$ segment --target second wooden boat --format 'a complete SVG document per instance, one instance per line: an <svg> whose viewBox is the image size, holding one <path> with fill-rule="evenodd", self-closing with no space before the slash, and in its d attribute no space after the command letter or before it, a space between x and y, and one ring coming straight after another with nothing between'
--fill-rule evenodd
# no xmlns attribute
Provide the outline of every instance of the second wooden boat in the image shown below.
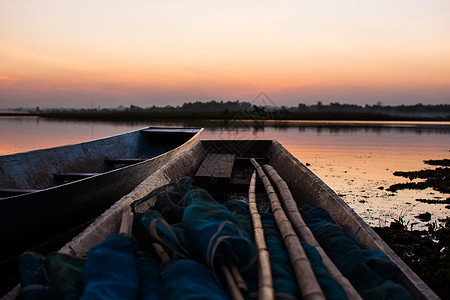
<svg viewBox="0 0 450 300"><path fill-rule="evenodd" d="M151 127L107 138L71 145L3 156L0 157L0 235L1 245L0 258L2 269L17 258L19 254L25 250L45 251L56 250L94 219L123 196L133 190L137 185L167 162L192 145L202 132L201 128L159 128Z"/></svg>

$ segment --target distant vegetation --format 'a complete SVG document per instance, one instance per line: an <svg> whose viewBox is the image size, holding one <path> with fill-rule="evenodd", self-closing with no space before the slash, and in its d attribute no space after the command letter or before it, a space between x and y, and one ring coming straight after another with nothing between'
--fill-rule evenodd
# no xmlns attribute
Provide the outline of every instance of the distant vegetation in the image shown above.
<svg viewBox="0 0 450 300"><path fill-rule="evenodd" d="M170 119L216 119L231 120L235 119L246 120L446 120L450 120L450 105L446 104L436 105L425 105L421 104L413 105L385 106L381 104L360 106L359 105L334 103L326 104L319 102L313 105L299 104L295 107L258 106L248 102L232 101L224 102L212 101L206 102L187 102L180 106L170 106L160 107L154 106L145 108L134 105L127 107L120 107L112 109L52 109L42 110L38 108L26 111L33 115L55 118L70 118L96 120L140 121ZM24 110L15 109L16 112Z"/></svg>

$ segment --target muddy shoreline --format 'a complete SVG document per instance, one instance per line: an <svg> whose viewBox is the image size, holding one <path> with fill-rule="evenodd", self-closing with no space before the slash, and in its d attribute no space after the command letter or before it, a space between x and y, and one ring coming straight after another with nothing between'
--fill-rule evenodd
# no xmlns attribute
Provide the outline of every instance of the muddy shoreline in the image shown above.
<svg viewBox="0 0 450 300"><path fill-rule="evenodd" d="M428 230L408 230L399 223L392 222L390 227L372 227L380 236L407 265L437 294L443 299L450 299L450 259L449 255L450 235L450 219L447 218L447 227L443 227L436 229L431 224Z"/></svg>
<svg viewBox="0 0 450 300"><path fill-rule="evenodd" d="M409 267L430 286L430 288L443 299L450 299L450 259L449 255L450 235L450 216L445 219L439 219L440 223L432 222L427 223L428 230L408 230L408 224L399 219L392 222L389 227L372 227L380 236ZM441 166L431 170L399 172L395 172L394 175L408 178L411 182L394 185L388 188L393 191L401 189L420 189L428 187L444 193L450 193L450 168L448 168L450 160L445 159L441 160L432 160L424 161L427 165ZM450 203L450 197L445 200L440 201L433 199L416 199L416 201L423 202L430 204ZM425 222L429 221L428 213L416 217ZM423 180L419 182L412 182L415 180Z"/></svg>

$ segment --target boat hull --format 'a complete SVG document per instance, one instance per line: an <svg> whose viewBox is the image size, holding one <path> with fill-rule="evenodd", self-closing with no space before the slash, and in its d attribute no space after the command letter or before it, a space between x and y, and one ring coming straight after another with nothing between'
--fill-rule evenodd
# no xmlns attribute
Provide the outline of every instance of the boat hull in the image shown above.
<svg viewBox="0 0 450 300"><path fill-rule="evenodd" d="M47 157L52 154L56 158L67 155L62 164L69 165L70 160L66 157L73 155L71 148L75 152L77 157L88 157L87 162L83 161L84 168L98 164L105 168L104 159L116 156L132 157L146 149L152 149L145 154L147 159L132 165L121 167L94 175L87 178L47 188L34 192L16 196L0 199L0 237L2 241L1 258L2 264L15 259L17 255L26 250L33 250L43 252L58 249L65 242L118 200L124 195L130 192L142 181L195 142L201 132L200 128L191 132L178 130L179 135L174 135L174 129L170 133L158 132L149 138L144 137L139 131L112 138L69 146L21 154L16 156L27 157L27 166L34 157L38 157L38 161L42 162L42 156ZM111 148L116 148L126 144L125 151L107 151ZM70 165L79 167L80 163L75 159ZM169 140L162 144L162 139L168 135ZM136 149L131 150L130 143L134 143ZM71 171L81 170L72 167ZM65 168L59 167L60 171ZM58 248L54 247L59 244Z"/></svg>

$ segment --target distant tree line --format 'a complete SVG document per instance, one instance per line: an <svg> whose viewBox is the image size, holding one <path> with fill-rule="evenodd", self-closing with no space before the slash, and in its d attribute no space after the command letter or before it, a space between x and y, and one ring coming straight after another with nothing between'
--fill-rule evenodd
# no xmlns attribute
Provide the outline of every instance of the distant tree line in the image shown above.
<svg viewBox="0 0 450 300"><path fill-rule="evenodd" d="M337 102L325 104L321 102L311 105L301 103L294 107L257 106L249 102L231 101L226 102L213 100L208 102L187 102L178 106L161 106L142 107L134 105L127 107L96 109L67 109L37 110L33 113L45 117L64 118L116 120L145 120L168 119L225 119L276 120L450 120L450 104L430 105L417 104L413 105L385 106L380 103L362 106L353 104L341 104Z"/></svg>
<svg viewBox="0 0 450 300"><path fill-rule="evenodd" d="M296 110L304 112L312 112L316 111L323 112L368 112L388 114L396 114L400 113L404 114L425 113L437 113L445 115L450 115L450 104L428 105L424 105L420 103L415 105L384 106L380 101L375 105L369 105L361 106L353 104L341 104L337 102L331 103L328 105L323 105L320 101L313 105L299 104Z"/></svg>

